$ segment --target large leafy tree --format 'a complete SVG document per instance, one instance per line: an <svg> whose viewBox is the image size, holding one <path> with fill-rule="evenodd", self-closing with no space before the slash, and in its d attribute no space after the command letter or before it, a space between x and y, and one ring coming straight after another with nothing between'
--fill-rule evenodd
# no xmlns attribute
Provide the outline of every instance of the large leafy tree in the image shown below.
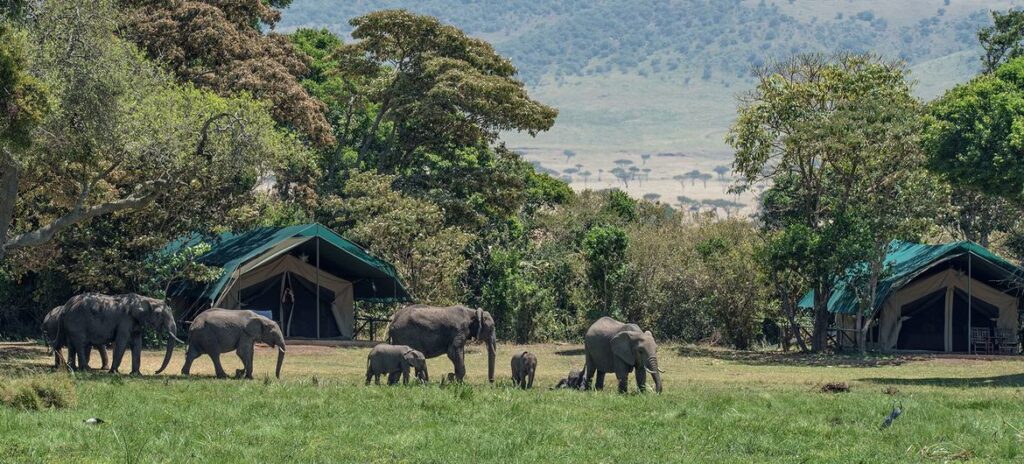
<svg viewBox="0 0 1024 464"><path fill-rule="evenodd" d="M929 122L924 141L931 167L948 178L952 183L1019 202L1024 199L1024 58L1016 58L999 67L994 73L982 75L949 91L930 105Z"/></svg>
<svg viewBox="0 0 1024 464"><path fill-rule="evenodd" d="M308 56L294 48L286 36L262 32L263 27L273 27L281 17L279 9L291 1L236 0L120 0L127 13L127 23L122 33L141 47L152 58L166 63L179 79L227 95L248 92L255 97L272 103L271 112L279 123L299 131L318 144L328 145L333 142L331 127L325 117L325 106L300 84L299 78L307 72Z"/></svg>
<svg viewBox="0 0 1024 464"><path fill-rule="evenodd" d="M533 134L550 129L558 111L529 98L522 82L516 79L516 69L509 60L501 56L485 41L469 37L457 28L440 23L436 18L418 15L402 10L385 10L352 19L354 43L344 52L362 56L377 83L371 95L376 114L370 127L360 144L359 157L365 160L384 122L389 122L386 149L380 155L379 167L391 170L414 165L415 157L428 153L451 156L460 147L483 147L495 141L500 131L511 130L526 131Z"/></svg>
<svg viewBox="0 0 1024 464"><path fill-rule="evenodd" d="M910 233L921 207L914 194L928 191L918 143L920 104L911 94L904 66L866 55L801 55L761 70L756 89L743 97L739 114L727 140L736 150L734 169L738 177L738 189L743 190L767 178L776 184L763 201L766 264L777 273L795 274L814 291L814 328L812 350L824 349L830 317L826 304L836 285L845 278L847 268L866 261L880 263L889 240ZM871 272L877 277L881 270L874 266ZM788 288L779 297L794 293Z"/></svg>
<svg viewBox="0 0 1024 464"><path fill-rule="evenodd" d="M1018 10L1010 10L1006 12L992 11L993 25L981 29L978 33L978 38L984 52L982 58L983 72L988 73L992 72L1005 62L1024 55L1024 11Z"/></svg>
<svg viewBox="0 0 1024 464"><path fill-rule="evenodd" d="M126 288L125 281L145 278L141 272L132 275L132 266L171 238L191 230L206 230L213 222L224 221L232 209L251 200L252 189L261 175L309 156L295 139L277 129L264 104L247 98L225 98L187 84L182 86L114 34L118 26L111 2L99 2L87 9L63 2L49 2L27 26L31 52L30 75L49 90L48 112L38 120L24 144L5 144L4 190L14 194L3 197L3 253L19 252L20 258L6 263L25 272L45 268L66 270L75 286L97 289ZM62 262L62 253L76 258Z"/></svg>

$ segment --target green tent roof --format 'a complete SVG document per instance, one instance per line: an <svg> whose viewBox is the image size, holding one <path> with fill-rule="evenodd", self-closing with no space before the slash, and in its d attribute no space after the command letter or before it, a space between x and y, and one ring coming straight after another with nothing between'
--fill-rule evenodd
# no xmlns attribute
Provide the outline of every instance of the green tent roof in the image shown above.
<svg viewBox="0 0 1024 464"><path fill-rule="evenodd" d="M919 244L901 241L894 241L889 244L889 251L885 260L886 271L877 286L875 302L873 307L877 311L891 294L906 285L919 276L944 263L958 268L966 272L970 270L973 278L983 281L997 288L1010 289L1019 287L1024 280L1024 269L1002 258L976 243L969 241L960 241L937 245ZM856 314L859 306L855 293L842 281L833 292L828 302L828 308L831 313ZM799 307L806 309L812 308L814 295L813 289L800 300Z"/></svg>
<svg viewBox="0 0 1024 464"><path fill-rule="evenodd" d="M354 298L359 301L390 302L411 301L410 297L395 269L391 264L371 255L358 245L342 237L323 225L313 223L284 227L267 227L254 229L243 233L224 233L212 240L199 234L177 240L167 245L162 252L170 253L205 242L212 242L212 250L196 258L199 263L224 269L220 278L209 283L178 282L170 288L169 296L187 296L215 301L237 269L269 252L296 249L311 257L319 251L320 269L353 283Z"/></svg>

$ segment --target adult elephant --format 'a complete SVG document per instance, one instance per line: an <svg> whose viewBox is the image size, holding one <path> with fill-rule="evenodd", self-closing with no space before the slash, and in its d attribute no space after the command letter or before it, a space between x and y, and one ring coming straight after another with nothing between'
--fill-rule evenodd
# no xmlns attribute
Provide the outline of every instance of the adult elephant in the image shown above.
<svg viewBox="0 0 1024 464"><path fill-rule="evenodd" d="M77 369L75 350L69 346L68 355L65 359L61 356L61 352L67 344L66 335L63 329L63 323L62 319L64 307L65 306L61 305L54 308L45 315L41 328L48 345L54 352L54 367L59 368L66 363L70 369ZM100 354L102 365L101 369L108 369L108 355L106 347L102 344L93 346ZM88 368L87 365L82 368Z"/></svg>
<svg viewBox="0 0 1024 464"><path fill-rule="evenodd" d="M88 366L89 348L96 345L110 343L114 343L114 351L109 372L116 373L119 367L126 349L130 347L132 358L131 374L141 374L140 367L143 334L147 327L166 336L166 352L161 366L158 372L163 370L170 361L175 341L179 341L175 336L176 326L171 308L164 301L135 294L108 295L96 293L86 293L71 298L65 305L63 317L63 326L69 347L76 352L79 366Z"/></svg>
<svg viewBox="0 0 1024 464"><path fill-rule="evenodd" d="M235 351L243 364L243 369L239 373L244 374L245 378L252 379L254 346L257 341L277 348L278 352L275 374L279 379L286 350L284 336L278 324L270 319L247 310L215 309L205 311L195 318L190 327L186 359L181 371L182 375L189 375L192 362L203 353L209 355L214 365L217 378L227 377L220 363L220 354Z"/></svg>
<svg viewBox="0 0 1024 464"><path fill-rule="evenodd" d="M486 344L488 353L488 381L493 383L496 351L495 326L493 318L488 312L463 306L440 307L423 305L412 305L400 309L393 315L389 328L389 343L396 345L406 345L421 352L429 359L446 354L453 363L455 378L461 382L465 375L464 347L467 342L474 339L482 341Z"/></svg>
<svg viewBox="0 0 1024 464"><path fill-rule="evenodd" d="M592 379L597 376L595 388L599 390L603 389L605 373L614 372L618 381L618 392L626 393L629 371L635 371L637 387L642 392L646 387L646 373L650 373L655 383L655 392L662 392L661 371L658 366L657 353L657 345L650 331L643 331L635 324L625 324L609 317L602 317L591 325L586 333L584 344L586 363L586 389L590 387Z"/></svg>

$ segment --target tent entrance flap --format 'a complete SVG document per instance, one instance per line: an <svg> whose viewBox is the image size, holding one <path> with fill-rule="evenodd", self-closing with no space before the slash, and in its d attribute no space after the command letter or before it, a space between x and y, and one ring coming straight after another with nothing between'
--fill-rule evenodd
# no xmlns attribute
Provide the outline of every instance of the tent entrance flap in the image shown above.
<svg viewBox="0 0 1024 464"><path fill-rule="evenodd" d="M945 351L945 340L946 314L945 310L946 290L942 289L905 305L901 308L904 320L901 327L898 339L897 349L904 350L914 350Z"/></svg>

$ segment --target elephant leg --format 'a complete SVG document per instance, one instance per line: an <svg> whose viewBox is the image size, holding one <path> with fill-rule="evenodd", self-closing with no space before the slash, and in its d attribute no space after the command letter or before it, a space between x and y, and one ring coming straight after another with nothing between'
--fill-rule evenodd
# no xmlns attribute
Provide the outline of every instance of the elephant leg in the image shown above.
<svg viewBox="0 0 1024 464"><path fill-rule="evenodd" d="M605 377L606 373L602 371L598 371L597 373L596 371L596 378L595 389L598 390L603 390L604 386Z"/></svg>
<svg viewBox="0 0 1024 464"><path fill-rule="evenodd" d="M409 373L410 369L406 366L402 371L402 381L403 385L408 385L409 377Z"/></svg>
<svg viewBox="0 0 1024 464"><path fill-rule="evenodd" d="M591 387L592 383L591 383L597 371L593 367L593 363L590 358L589 353L586 357L585 365L584 369L585 373L584 385L582 386L584 390L589 390Z"/></svg>
<svg viewBox="0 0 1024 464"><path fill-rule="evenodd" d="M531 371L528 375L527 379L528 379L526 386L527 389L532 389L533 381L534 383L535 372Z"/></svg>
<svg viewBox="0 0 1024 464"><path fill-rule="evenodd" d="M190 344L187 349L186 354L186 358L181 371L182 376L189 376L190 372L191 366L194 361L200 354L198 350L194 346Z"/></svg>
<svg viewBox="0 0 1024 464"><path fill-rule="evenodd" d="M463 347L459 346L452 346L449 350L447 355L453 364L455 376L458 381L463 381L466 372L465 371L464 354Z"/></svg>
<svg viewBox="0 0 1024 464"><path fill-rule="evenodd" d="M377 373L374 375L375 379L375 385L379 386L380 384L381 373Z"/></svg>
<svg viewBox="0 0 1024 464"><path fill-rule="evenodd" d="M220 353L210 352L209 355L210 356L215 368L215 372L217 377L222 379L227 377L225 372L220 361Z"/></svg>
<svg viewBox="0 0 1024 464"><path fill-rule="evenodd" d="M243 365L243 371L245 379L252 379L252 370L254 353L254 349L252 344L243 343L236 348L236 353L240 359Z"/></svg>
<svg viewBox="0 0 1024 464"><path fill-rule="evenodd" d="M625 370L616 372L616 377L618 381L618 393L626 393L628 388L628 370Z"/></svg>
<svg viewBox="0 0 1024 464"><path fill-rule="evenodd" d="M646 392L646 376L647 372L641 364L635 367L634 371L637 388L639 392Z"/></svg>
<svg viewBox="0 0 1024 464"><path fill-rule="evenodd" d="M140 366L141 362L142 340L142 334L140 333L131 337L131 370L130 375L141 375Z"/></svg>
<svg viewBox="0 0 1024 464"><path fill-rule="evenodd" d="M369 385L371 382L371 378L373 377L373 373L370 367L368 366L367 368L365 381L365 385Z"/></svg>
<svg viewBox="0 0 1024 464"><path fill-rule="evenodd" d="M127 347L129 337L127 335L123 336L119 333L115 339L113 356L109 372L112 373L117 373Z"/></svg>
<svg viewBox="0 0 1024 464"><path fill-rule="evenodd" d="M108 353L105 344L97 344L95 346L100 356L102 365L100 369L105 370L109 368L109 364Z"/></svg>
<svg viewBox="0 0 1024 464"><path fill-rule="evenodd" d="M387 385L391 386L397 384L400 376L401 375L400 371L396 371L394 372L389 372L388 374Z"/></svg>
<svg viewBox="0 0 1024 464"><path fill-rule="evenodd" d="M89 345L83 342L75 345L74 349L78 364L78 368L82 370L89 370L89 356L90 352Z"/></svg>

